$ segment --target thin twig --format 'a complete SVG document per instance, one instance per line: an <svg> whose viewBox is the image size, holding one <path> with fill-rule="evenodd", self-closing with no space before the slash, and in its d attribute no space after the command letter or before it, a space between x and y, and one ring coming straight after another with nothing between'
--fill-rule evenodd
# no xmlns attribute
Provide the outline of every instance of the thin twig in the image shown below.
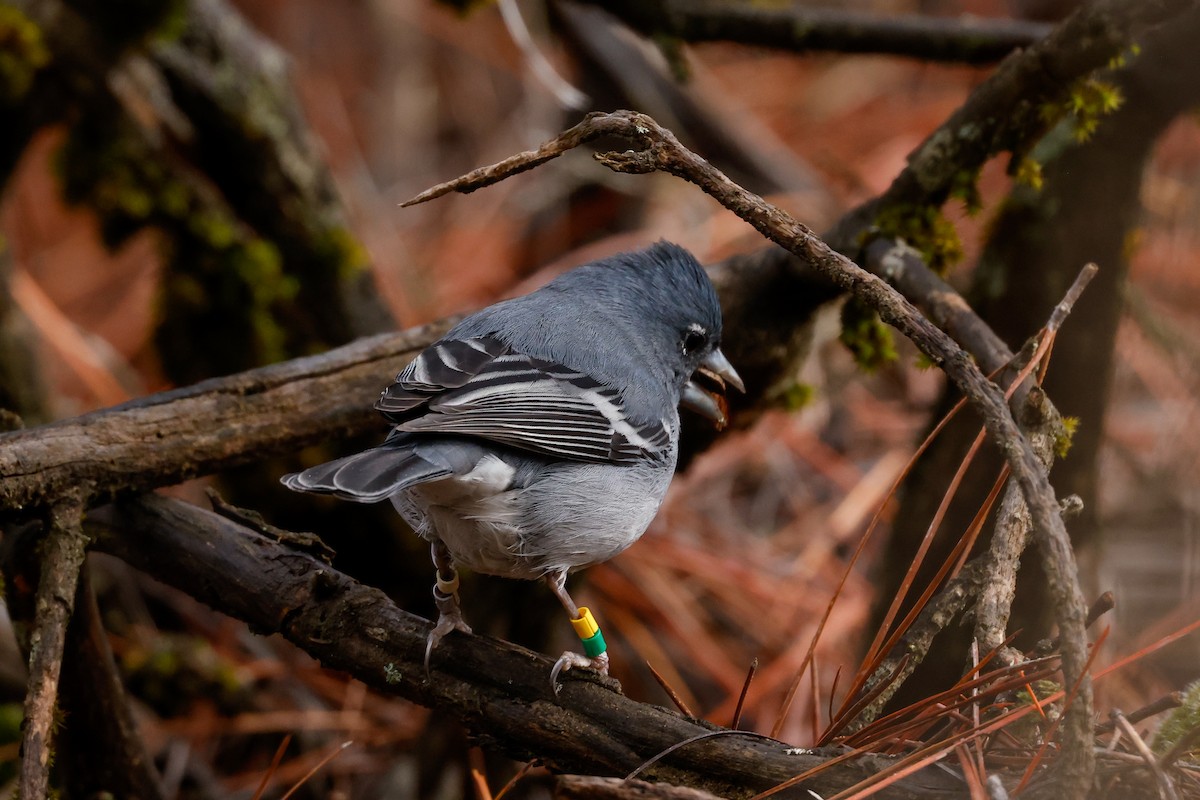
<svg viewBox="0 0 1200 800"><path fill-rule="evenodd" d="M281 796L280 800L287 800L297 791L315 774L354 743L353 741L346 741L340 745L336 746L328 753L309 770L286 792Z"/></svg>
<svg viewBox="0 0 1200 800"><path fill-rule="evenodd" d="M731 736L743 736L769 742L777 742L771 737L751 731L741 731L729 729L720 729L701 733L675 743L650 757L625 776L625 780L632 780L651 766L675 752L690 745L703 741L715 738Z"/></svg>
<svg viewBox="0 0 1200 800"><path fill-rule="evenodd" d="M493 800L492 794L488 785L486 774L486 767L482 750L476 746L468 749L468 760L472 782L475 788L476 800Z"/></svg>
<svg viewBox="0 0 1200 800"><path fill-rule="evenodd" d="M1057 332L1072 310L1079 297L1099 271L1099 267L1094 263L1088 263L1081 270L1064 295L1062 300L1056 305L1045 327L1046 331L1052 333Z"/></svg>
<svg viewBox="0 0 1200 800"><path fill-rule="evenodd" d="M524 763L495 796L495 800L501 800L511 790L525 777L533 770L538 767L538 762L534 761L528 761Z"/></svg>
<svg viewBox="0 0 1200 800"><path fill-rule="evenodd" d="M1155 755L1133 726L1120 710L1114 708L1110 713L1110 718L1115 724L1130 741L1154 776L1158 785L1159 793L1162 800L1179 800L1179 796L1173 783L1161 767Z"/></svg>
<svg viewBox="0 0 1200 800"><path fill-rule="evenodd" d="M270 764L264 773L258 786L251 800L260 800L264 793L272 777L278 769L280 765L293 736L290 732L283 737L277 748Z"/></svg>
<svg viewBox="0 0 1200 800"><path fill-rule="evenodd" d="M1176 691L1168 694L1124 716L1132 725L1157 714L1180 707L1183 702L1183 692ZM1111 719L1096 726L1095 732L1098 735L1112 731L1115 727L1115 723Z"/></svg>
<svg viewBox="0 0 1200 800"><path fill-rule="evenodd" d="M759 666L759 662L757 658L754 658L747 672L746 678L740 693L730 725L731 729L738 729L741 719L742 710L749 690Z"/></svg>
<svg viewBox="0 0 1200 800"><path fill-rule="evenodd" d="M645 661L646 665L655 680L668 696L676 707L685 715L692 718L697 718L695 714L683 699L670 684L653 666L649 661Z"/></svg>

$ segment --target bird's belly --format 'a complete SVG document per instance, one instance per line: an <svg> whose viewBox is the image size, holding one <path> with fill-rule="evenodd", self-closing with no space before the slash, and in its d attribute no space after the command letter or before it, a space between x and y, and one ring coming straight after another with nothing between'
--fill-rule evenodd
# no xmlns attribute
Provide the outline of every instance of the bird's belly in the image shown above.
<svg viewBox="0 0 1200 800"><path fill-rule="evenodd" d="M439 538L446 544L457 563L478 572L513 578L536 579L544 573L535 560L525 553L524 537L519 529L510 522L501 497L494 502L481 502L467 506L458 506L452 509L444 506L430 505L427 510Z"/></svg>
<svg viewBox="0 0 1200 800"><path fill-rule="evenodd" d="M612 468L583 464L562 465L536 482L511 489L511 475L502 464L479 467L467 476L453 477L412 487L407 491L408 499L423 518L418 528L427 538L436 537L445 543L458 564L479 572L517 579L536 579L562 570L571 571L609 560L640 538L657 511L670 476L665 476L661 492L655 486L647 493L644 477L629 473L629 486L613 480ZM611 497L609 502L596 504L596 497Z"/></svg>

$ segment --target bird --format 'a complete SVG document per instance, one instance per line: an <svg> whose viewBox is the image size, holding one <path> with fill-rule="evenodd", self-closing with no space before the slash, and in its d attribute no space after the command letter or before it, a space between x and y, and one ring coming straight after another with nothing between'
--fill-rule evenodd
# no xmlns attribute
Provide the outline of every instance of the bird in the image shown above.
<svg viewBox="0 0 1200 800"><path fill-rule="evenodd" d="M375 407L393 428L381 445L280 478L287 488L365 503L388 500L417 534L430 543L435 575L433 594L439 617L426 643L425 670L438 643L452 631L471 632L460 610L458 567L507 578L544 581L563 606L585 651L567 651L554 663L550 681L557 694L561 671L585 667L608 674L607 644L590 608L578 606L565 588L568 574L613 558L641 538L662 504L677 464L681 405L724 427L727 387L745 392L743 381L721 350L722 317L716 289L694 255L676 244L660 241L644 249L619 254L576 267L529 294L496 303L470 315L415 357L381 393Z"/></svg>

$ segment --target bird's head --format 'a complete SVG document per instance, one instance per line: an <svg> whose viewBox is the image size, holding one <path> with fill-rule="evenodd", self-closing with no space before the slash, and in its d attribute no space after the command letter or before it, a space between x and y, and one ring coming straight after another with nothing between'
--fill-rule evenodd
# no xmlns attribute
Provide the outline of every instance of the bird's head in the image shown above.
<svg viewBox="0 0 1200 800"><path fill-rule="evenodd" d="M741 392L746 391L742 380L720 349L722 333L722 314L716 291L703 267L688 251L672 243L660 242L645 250L641 276L646 289L639 300L644 317L656 330L657 348L668 354L675 383L680 391L680 404L710 419L720 429L727 424L726 388L731 386Z"/></svg>

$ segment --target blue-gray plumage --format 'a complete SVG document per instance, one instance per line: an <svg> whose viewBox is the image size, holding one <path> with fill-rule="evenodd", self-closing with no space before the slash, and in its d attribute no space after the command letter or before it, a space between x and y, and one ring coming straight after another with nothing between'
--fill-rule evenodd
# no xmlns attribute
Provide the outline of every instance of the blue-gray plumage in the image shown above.
<svg viewBox="0 0 1200 800"><path fill-rule="evenodd" d="M564 586L567 573L612 558L642 536L663 500L676 464L681 402L722 423L723 415L711 392L690 380L698 370L722 389L726 383L742 389L739 377L720 352L721 314L715 290L699 263L681 247L663 241L644 250L620 255L574 269L529 295L497 303L468 317L414 359L382 394L375 407L396 427L381 446L282 478L289 488L369 503L389 499L417 533L431 542L438 578L434 593L441 614L426 653L450 630L469 631L458 610L456 564L503 577L546 580L573 619L581 615ZM607 670L607 653L588 658L569 652L558 661L553 674L575 665Z"/></svg>

